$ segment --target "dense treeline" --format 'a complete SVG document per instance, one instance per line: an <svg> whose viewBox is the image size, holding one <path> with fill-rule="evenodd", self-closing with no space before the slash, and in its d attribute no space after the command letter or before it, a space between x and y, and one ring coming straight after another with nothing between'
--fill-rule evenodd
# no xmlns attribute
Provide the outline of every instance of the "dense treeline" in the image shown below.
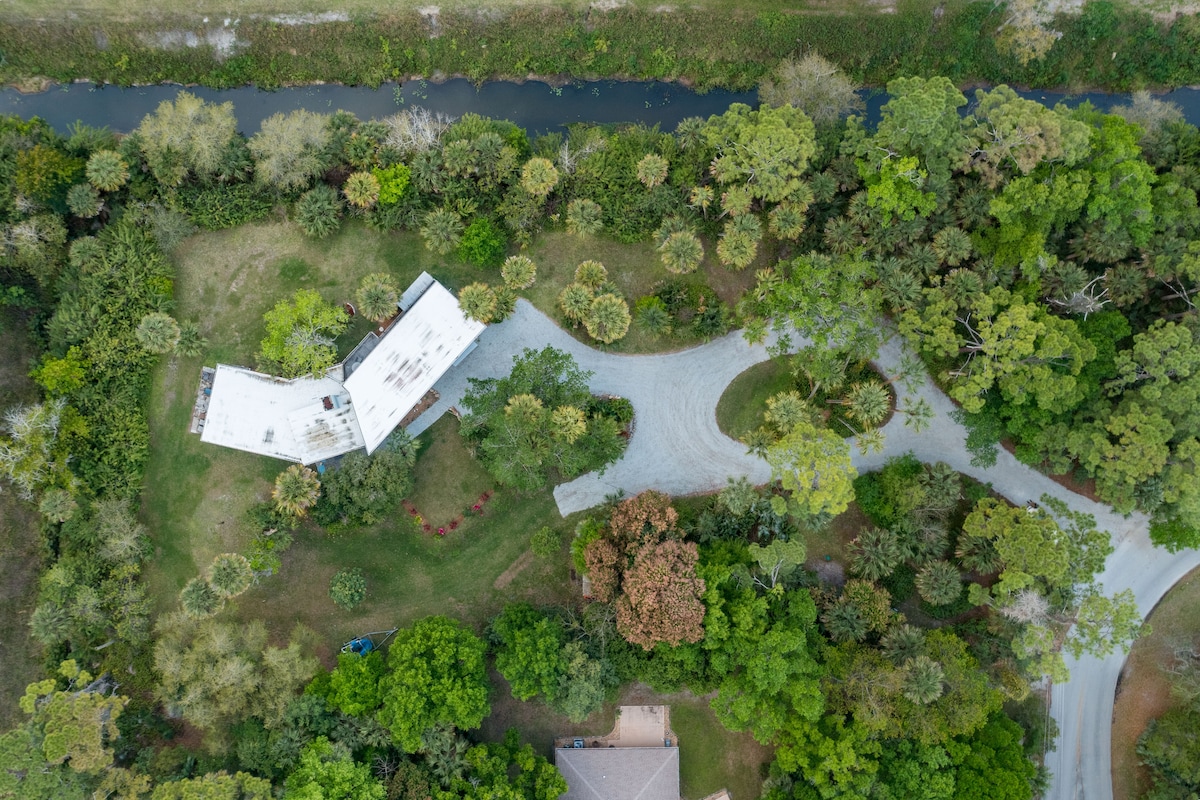
<svg viewBox="0 0 1200 800"><path fill-rule="evenodd" d="M1008 82L1043 88L1087 86L1116 90L1195 84L1199 73L1200 32L1194 15L1182 14L1165 24L1148 12L1101 0L1088 1L1078 13L1053 16L1035 3L1015 1L1002 6L988 2L944 3L901 2L883 12L873 9L849 13L790 13L778 10L674 8L667 12L629 6L603 11L593 8L516 7L485 15L445 8L430 16L417 11L310 25L282 24L268 17L242 17L231 27L161 13L148 22L7 20L0 27L1 77L9 81L44 75L66 82L82 77L122 85L168 81L225 88L251 83L265 88L314 82L376 85L413 76L462 75L475 80L563 75L608 78L686 80L704 87L753 88L779 60L810 49L820 50L863 84L882 86L897 74L946 75L959 84ZM1023 17L1045 17L1033 27L1034 39L1049 48L1041 59L1025 60L1021 37L1007 38L1001 32ZM187 32L198 46L151 44Z"/></svg>
<svg viewBox="0 0 1200 800"><path fill-rule="evenodd" d="M1059 649L1104 653L1137 635L1131 597L1106 598L1094 583L1111 546L1092 521L1059 508L1013 509L944 467L902 459L854 481L846 435L871 448L891 408L890 383L922 373L877 376L869 365L886 325L894 324L962 410L977 458L986 462L1002 438L1030 465L1092 478L1103 501L1153 514L1155 539L1172 547L1197 543L1196 388L1200 135L1171 108L1143 96L1117 115L1039 106L999 86L969 102L946 78L894 80L877 130L852 117L853 95L815 95L781 72L773 104L683 122L673 134L640 127L586 127L532 140L513 124L469 115L455 122L411 108L380 122L300 111L271 118L249 140L237 134L233 110L182 93L124 138L81 126L62 138L37 121L0 124L0 207L5 295L32 306L43 355L34 372L44 402L6 416L0 467L11 485L39 505L47 564L31 626L54 677L29 687L26 724L0 739L0 797L76 797L99 786L125 797L264 796L274 784L295 797L340 788L351 797L482 797L498 791L549 800L562 790L552 768L514 741L475 745L465 737L488 714L487 651L520 699L541 698L571 719L583 719L629 679L716 695L713 707L724 725L778 746L770 798L909 797L919 779L923 797L1029 797L1037 780L1030 760L1046 733L1024 703L1033 682L1063 673ZM275 570L299 516L345 531L385 516L410 484L415 452L404 436L322 482L298 465L279 475L273 502L254 509L258 536L249 555L220 554L154 628L138 572L150 549L133 510L145 475L147 378L157 356L203 349L195 324L173 318L170 250L195 229L233 226L280 212L314 238L330 234L350 215L379 230L417 229L430 250L474 264L498 286L462 290L469 313L501 318L537 274L514 250L557 225L577 236L653 241L672 280L626 301L599 262L583 261L552 312L599 343L615 341L629 325L716 334L739 322L756 338L774 326L812 342L793 357L794 388L775 396L746 444L770 462L774 482L760 489L742 483L678 510L654 493L612 504L581 525L572 552L596 599L581 609L506 608L483 637L446 618L425 619L399 632L386 657L344 657L330 674L317 667L302 629L283 644L217 616L226 603ZM529 491L616 457L629 406L588 397L575 366L548 351L524 356L508 379L474 386L465 422L468 437L500 481ZM260 361L298 375L321 369L344 322L336 308L301 291L269 311ZM855 498L874 524L853 542L850 581L821 583L803 569L805 535L823 528ZM720 303L697 271L707 248L730 270L754 269L754 283L734 309ZM369 275L359 304L386 320L396 289ZM205 735L203 754L162 745L177 716ZM362 589L347 575L337 601L349 608ZM928 423L928 409L898 409L915 428Z"/></svg>

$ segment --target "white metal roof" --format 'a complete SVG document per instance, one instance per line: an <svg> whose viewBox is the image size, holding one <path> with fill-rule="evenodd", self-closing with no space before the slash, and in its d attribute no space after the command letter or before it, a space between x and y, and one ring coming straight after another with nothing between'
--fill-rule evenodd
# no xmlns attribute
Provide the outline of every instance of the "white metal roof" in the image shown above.
<svg viewBox="0 0 1200 800"><path fill-rule="evenodd" d="M568 790L559 800L677 800L681 797L679 778L679 749L675 747L603 747L599 748L565 749L559 748L554 751L556 765L568 784Z"/></svg>
<svg viewBox="0 0 1200 800"><path fill-rule="evenodd" d="M201 437L201 441L286 460L309 464L360 448L364 442L350 397L339 382L329 377L317 379L306 377L288 380L229 365L217 365ZM330 408L326 408L325 398L329 398Z"/></svg>
<svg viewBox="0 0 1200 800"><path fill-rule="evenodd" d="M388 330L377 345L345 382L345 389L353 399L360 429L368 453L373 452L409 412L482 333L486 326L464 316L456 298L438 282L430 280L428 287Z"/></svg>

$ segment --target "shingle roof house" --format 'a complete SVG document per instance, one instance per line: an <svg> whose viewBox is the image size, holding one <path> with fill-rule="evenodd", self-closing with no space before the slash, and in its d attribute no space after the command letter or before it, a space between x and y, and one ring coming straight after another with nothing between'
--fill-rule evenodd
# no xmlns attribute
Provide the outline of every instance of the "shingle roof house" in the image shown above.
<svg viewBox="0 0 1200 800"><path fill-rule="evenodd" d="M425 272L405 292L399 304L402 313L380 337L371 332L343 363L334 367L323 378L303 377L289 380L222 363L215 370L200 431L202 441L308 465L365 447L371 454L445 373L471 351L486 326L464 316L454 295Z"/></svg>
<svg viewBox="0 0 1200 800"><path fill-rule="evenodd" d="M566 780L569 788L560 800L679 800L679 749L675 747L653 747L558 748L554 751L556 764Z"/></svg>
<svg viewBox="0 0 1200 800"><path fill-rule="evenodd" d="M613 733L603 737L566 738L559 740L554 751L556 765L568 783L568 791L559 800L680 800L679 759L678 741L670 729L668 706L621 706Z"/></svg>

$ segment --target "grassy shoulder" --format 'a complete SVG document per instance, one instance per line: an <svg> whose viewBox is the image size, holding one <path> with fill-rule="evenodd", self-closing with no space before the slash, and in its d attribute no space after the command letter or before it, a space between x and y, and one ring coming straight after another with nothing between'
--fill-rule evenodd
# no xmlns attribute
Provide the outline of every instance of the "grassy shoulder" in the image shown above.
<svg viewBox="0 0 1200 800"><path fill-rule="evenodd" d="M1176 706L1163 666L1170 663L1177 643L1194 641L1200 631L1196 616L1200 610L1200 570L1195 570L1185 577L1162 598L1147 620L1152 632L1138 639L1130 651L1118 685L1113 717L1112 748L1113 800L1137 800L1151 788L1149 774L1141 765L1136 751L1137 741L1150 721L1160 716Z"/></svg>
<svg viewBox="0 0 1200 800"><path fill-rule="evenodd" d="M41 678L41 648L29 637L28 620L36 601L38 576L41 568L40 517L33 505L19 499L9 486L0 492L0 594L0 606L6 612L0 616L0 718L0 730L8 730L25 718L17 703L27 684ZM12 311L4 310L0 312L0 327L5 341L5 356L0 361L0 408L8 408L16 404L37 401L36 392L28 374L35 351L25 332L26 321Z"/></svg>
<svg viewBox="0 0 1200 800"><path fill-rule="evenodd" d="M1192 54L1200 50L1200 25L1185 14L1168 27L1150 12L1163 0L1149 0L1145 8L1094 0L1080 13L1058 16L1052 26L1064 34L1044 60L1026 65L997 52L992 37L979 34L999 28L1004 10L989 1L890 0L854 3L708 0L696 6L661 5L645 0L607 4L496 1L483 8L463 2L434 6L406 2L390 5L385 13L361 0L351 0L333 13L309 0L253 0L245 6L205 2L185 15L162 0L82 0L17 0L0 15L0 81L27 83L42 76L64 81L82 78L124 85L172 81L224 88L251 83L264 87L319 82L373 85L414 76L462 75L477 81L498 78L525 80L529 75L684 81L702 87L753 88L778 61L802 49L816 49L865 85L881 85L901 74L943 74L960 84L1006 82L1037 87L1090 86L1119 90L1149 86L1178 86L1200 81Z"/></svg>

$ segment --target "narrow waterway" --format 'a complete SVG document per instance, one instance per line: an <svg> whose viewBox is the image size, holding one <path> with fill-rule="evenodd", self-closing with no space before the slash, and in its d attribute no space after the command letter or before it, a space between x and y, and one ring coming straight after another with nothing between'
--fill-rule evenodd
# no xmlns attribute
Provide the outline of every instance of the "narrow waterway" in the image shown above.
<svg viewBox="0 0 1200 800"><path fill-rule="evenodd" d="M574 122L636 122L655 124L670 132L684 117L720 114L734 102L756 104L757 93L714 90L702 94L674 82L581 81L557 87L536 80L522 83L491 81L477 86L465 79L454 79L439 83L420 81L386 84L377 89L336 85L309 85L268 91L249 86L222 90L195 87L188 90L207 100L234 103L241 131L249 136L258 130L262 120L276 113L300 109L329 113L340 109L352 112L362 119L381 118L407 106L418 105L457 117L468 112L515 122L533 133L552 131ZM173 99L182 87L170 85L125 88L82 84L56 85L44 92L24 95L11 88L0 89L0 113L43 117L57 130L64 131L77 120L123 132L133 130L161 101ZM1050 106L1062 101L1072 106L1087 100L1103 110L1128 101L1126 95L1098 93L1075 94L1035 91L1021 94ZM1190 122L1200 125L1200 89L1185 88L1160 96L1179 105ZM884 92L864 92L868 121L875 121L888 96Z"/></svg>

